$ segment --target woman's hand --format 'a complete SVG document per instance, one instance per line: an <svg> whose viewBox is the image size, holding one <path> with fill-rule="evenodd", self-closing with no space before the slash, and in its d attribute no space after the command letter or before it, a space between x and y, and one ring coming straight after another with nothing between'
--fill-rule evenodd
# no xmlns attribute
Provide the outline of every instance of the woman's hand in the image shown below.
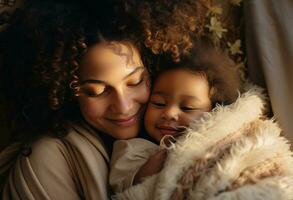
<svg viewBox="0 0 293 200"><path fill-rule="evenodd" d="M150 156L146 163L139 169L134 178L133 185L135 185L142 182L144 178L155 174L159 172L160 172L164 165L165 160L167 155L167 153L165 149L162 149L155 153L154 155Z"/></svg>

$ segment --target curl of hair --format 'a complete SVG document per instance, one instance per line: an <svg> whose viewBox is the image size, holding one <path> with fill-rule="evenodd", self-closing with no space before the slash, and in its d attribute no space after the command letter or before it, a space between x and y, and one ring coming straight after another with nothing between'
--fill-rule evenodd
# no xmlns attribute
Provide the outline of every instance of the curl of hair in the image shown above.
<svg viewBox="0 0 293 200"><path fill-rule="evenodd" d="M189 70L192 72L203 74L207 79L208 82L211 89L211 96L210 96L213 106L217 104L227 105L232 103L238 98L239 92L243 92L243 83L237 70L236 65L233 60L229 58L229 56L219 49L212 47L204 42L196 42L196 48L191 49L189 55L183 56L179 62L169 61L171 60L169 56L167 56L159 62L160 68L157 74L157 76L162 72L166 70L180 68Z"/></svg>
<svg viewBox="0 0 293 200"><path fill-rule="evenodd" d="M172 1L166 0L148 0L141 3L135 9L137 11L143 27L144 33L144 39L146 47L150 48L154 54L165 53L169 53L175 62L180 62L180 55L186 55L193 46L193 40L198 37L202 37L204 31L207 9L202 0L176 0Z"/></svg>

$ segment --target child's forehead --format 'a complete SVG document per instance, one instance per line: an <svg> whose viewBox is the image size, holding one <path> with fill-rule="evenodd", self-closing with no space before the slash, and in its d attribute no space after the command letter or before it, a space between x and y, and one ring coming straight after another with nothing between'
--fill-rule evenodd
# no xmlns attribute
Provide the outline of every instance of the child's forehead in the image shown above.
<svg viewBox="0 0 293 200"><path fill-rule="evenodd" d="M166 76L172 74L176 74L177 76L181 75L185 75L187 74L192 75L192 74L196 76L204 76L202 77L206 78L206 72L204 70L198 69L194 69L194 68L190 66L186 66L184 65L182 66L166 69L160 72L157 77L158 78L162 76Z"/></svg>
<svg viewBox="0 0 293 200"><path fill-rule="evenodd" d="M177 93L181 95L189 96L193 96L200 95L201 93L205 94L209 92L209 85L207 80L205 76L204 76L200 73L196 73L193 71L188 70L184 69L171 69L165 71L161 73L155 81L154 83L153 92L160 93L171 94L175 94Z"/></svg>
<svg viewBox="0 0 293 200"><path fill-rule="evenodd" d="M193 81L202 80L208 81L207 78L206 74L202 71L191 70L187 68L175 68L173 69L169 69L164 71L159 74L155 80L155 85L160 83L165 82L169 84L175 83L176 81L174 80L178 80L183 84L189 81Z"/></svg>

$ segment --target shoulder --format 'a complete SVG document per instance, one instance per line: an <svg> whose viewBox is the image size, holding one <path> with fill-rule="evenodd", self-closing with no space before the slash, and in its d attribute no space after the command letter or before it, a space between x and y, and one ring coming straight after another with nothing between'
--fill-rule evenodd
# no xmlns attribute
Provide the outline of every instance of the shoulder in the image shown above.
<svg viewBox="0 0 293 200"><path fill-rule="evenodd" d="M44 136L36 141L30 145L31 151L29 158L37 161L42 160L46 157L56 160L57 159L64 159L68 161L81 159L93 159L97 156L107 162L109 161L108 154L106 148L104 144L97 134L92 130L87 128L80 125L71 123L68 127L68 134L63 138L56 138L48 136Z"/></svg>
<svg viewBox="0 0 293 200"><path fill-rule="evenodd" d="M48 195L53 199L60 199L61 196L65 196L69 199L79 199L80 195L85 195L84 192L97 197L97 199L106 199L107 193L108 162L103 152L99 150L101 142L93 136L87 136L88 132L81 133L74 129L69 129L68 135L64 138L55 138L47 136L44 136L28 146L30 152L21 152L18 156L12 170L13 177L12 184L18 184L18 188L23 189L28 188L32 188L35 195L41 199L46 199L41 195ZM92 188L84 188L85 185L81 183L88 183ZM18 183L21 178L27 181Z"/></svg>
<svg viewBox="0 0 293 200"><path fill-rule="evenodd" d="M40 160L44 161L48 158L53 159L58 159L59 156L63 158L63 154L66 149L64 145L60 139L47 136L42 136L44 137L40 138L36 141L29 145L26 150L21 152L21 156L27 157L28 158L32 161L36 161L40 162ZM26 151L29 151L29 153L25 152Z"/></svg>
<svg viewBox="0 0 293 200"><path fill-rule="evenodd" d="M48 179L48 176L55 176L60 177L64 176L70 177L72 172L70 165L70 158L66 147L60 139L47 136L44 136L33 143L27 147L24 152L23 149L20 154L16 163L16 168L19 168L20 170L31 169L30 176L36 176L40 181Z"/></svg>
<svg viewBox="0 0 293 200"><path fill-rule="evenodd" d="M71 166L69 156L64 145L60 139L43 136L43 137L21 149L17 157L13 166L10 170L10 174L7 180L7 186L10 190L5 192L16 191L10 194L16 199L29 198L33 194L34 197L38 199L58 199L60 194L70 194L71 199L77 199L78 195L76 189L76 184L75 184L77 177L75 177Z"/></svg>

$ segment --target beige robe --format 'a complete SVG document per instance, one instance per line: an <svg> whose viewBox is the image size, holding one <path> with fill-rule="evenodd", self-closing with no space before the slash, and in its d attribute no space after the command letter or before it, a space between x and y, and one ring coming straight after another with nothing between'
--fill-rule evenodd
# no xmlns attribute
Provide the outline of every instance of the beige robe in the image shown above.
<svg viewBox="0 0 293 200"><path fill-rule="evenodd" d="M137 172L144 163L148 160L149 156L153 154L159 150L159 146L145 139L139 138L135 138L127 140L118 140L114 142L112 155L111 160L111 167L109 179L109 182L113 193L123 192L125 190L129 188L133 185L133 181L135 176Z"/></svg>
<svg viewBox="0 0 293 200"><path fill-rule="evenodd" d="M30 155L26 156L20 153L19 148L20 144L14 144L0 153L0 174L10 169L9 177L5 182L2 199L5 200L65 200L69 200L87 199L85 200L109 199L108 191L108 173L109 157L103 143L94 130L87 126L69 123L69 134L63 139L52 138L48 136L41 138L30 146L32 151Z"/></svg>

